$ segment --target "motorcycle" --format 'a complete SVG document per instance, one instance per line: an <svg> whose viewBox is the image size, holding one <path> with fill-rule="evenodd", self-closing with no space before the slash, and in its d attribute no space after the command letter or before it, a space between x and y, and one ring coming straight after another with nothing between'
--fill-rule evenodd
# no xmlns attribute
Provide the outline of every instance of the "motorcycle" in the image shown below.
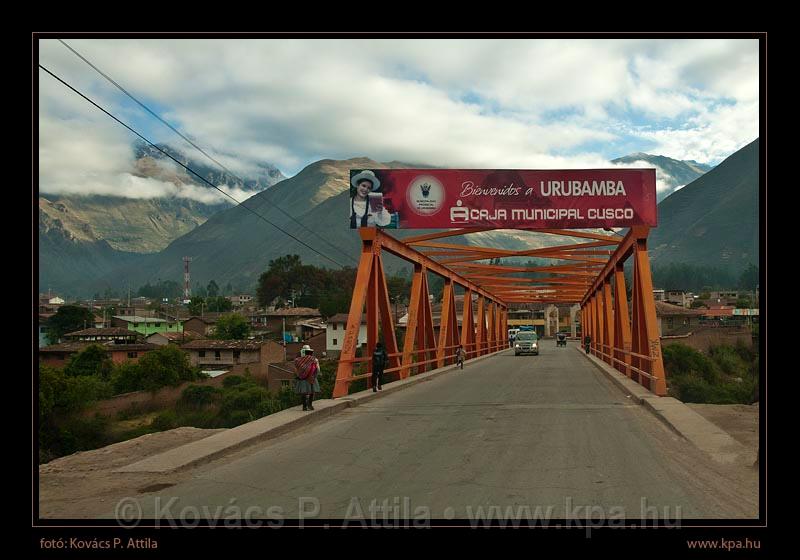
<svg viewBox="0 0 800 560"><path fill-rule="evenodd" d="M557 341L557 347L566 347L566 336L564 335L557 335L556 339Z"/></svg>

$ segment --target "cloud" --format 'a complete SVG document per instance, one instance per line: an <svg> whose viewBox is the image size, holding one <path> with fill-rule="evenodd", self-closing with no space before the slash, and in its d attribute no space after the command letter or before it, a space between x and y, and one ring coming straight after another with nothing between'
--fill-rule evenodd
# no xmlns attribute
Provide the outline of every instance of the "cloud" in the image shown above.
<svg viewBox="0 0 800 560"><path fill-rule="evenodd" d="M638 160L631 162L620 162L613 164L615 167L628 168L654 168L656 171L656 189L657 193L662 194L674 190L674 186L677 182L672 176L659 166L645 160Z"/></svg>
<svg viewBox="0 0 800 560"><path fill-rule="evenodd" d="M134 154L129 137L123 129L115 127L113 123L88 121L77 118L65 119L42 116L39 122L39 180L41 192L51 194L78 195L100 195L139 199L170 197L189 199L208 204L216 204L230 200L214 189L158 178L164 176L177 177L178 167L173 162L157 160L153 178L134 174ZM253 194L237 188L221 188L239 200L244 200ZM75 133L88 125L92 126L92 134L81 134Z"/></svg>
<svg viewBox="0 0 800 560"><path fill-rule="evenodd" d="M747 40L576 40L572 39L456 40L94 40L68 41L136 95L160 108L163 115L237 173L253 173L261 162L273 163L290 176L317 159L365 155L382 161L398 160L447 167L579 168L608 166L618 145L675 157L715 163L758 136L758 42ZM150 122L153 133L174 142L176 137L122 98L118 93L56 41L40 41L40 58L66 78L135 122ZM71 134L106 142L102 116L59 84L51 84L39 98L43 119L76 119ZM117 172L126 173L120 157Z"/></svg>
<svg viewBox="0 0 800 560"><path fill-rule="evenodd" d="M649 139L655 143L654 151L669 155L675 159L703 162L718 163L759 136L759 106L757 100L734 105L721 105L702 109L681 128L666 128L658 130L641 130L637 133L643 138Z"/></svg>

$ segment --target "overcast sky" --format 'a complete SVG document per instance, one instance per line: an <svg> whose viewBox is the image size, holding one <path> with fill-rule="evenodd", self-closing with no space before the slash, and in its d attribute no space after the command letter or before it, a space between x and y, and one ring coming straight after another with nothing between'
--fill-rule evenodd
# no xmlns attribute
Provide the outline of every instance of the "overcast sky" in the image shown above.
<svg viewBox="0 0 800 560"><path fill-rule="evenodd" d="M445 167L546 169L550 168L609 167L608 160L639 151L714 165L759 136L758 44L756 40L444 40L75 40L68 43L187 135L238 173L251 173L257 163L270 162L290 177L315 160L366 156L379 161L399 161ZM41 70L39 76L40 188L48 193L97 193L149 198L176 192L172 183L132 176L134 136ZM181 145L177 136L125 97L56 40L42 40L39 62L155 141ZM199 200L209 196L205 189L190 189L182 195Z"/></svg>

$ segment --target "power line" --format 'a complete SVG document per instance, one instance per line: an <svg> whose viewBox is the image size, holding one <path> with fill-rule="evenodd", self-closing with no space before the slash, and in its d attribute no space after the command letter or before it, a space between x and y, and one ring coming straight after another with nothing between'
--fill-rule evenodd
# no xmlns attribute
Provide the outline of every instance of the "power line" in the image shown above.
<svg viewBox="0 0 800 560"><path fill-rule="evenodd" d="M212 156L168 122L142 102L112 78L105 73L90 61L61 39L57 40L83 61L147 112L183 139L211 161L221 168L231 176L239 181L244 185L245 181ZM321 241L353 262L357 264L357 262L353 257L327 241L319 234L308 227L286 211L281 208L275 203L273 207L294 221Z"/></svg>
<svg viewBox="0 0 800 560"><path fill-rule="evenodd" d="M342 268L346 267L334 259L318 251L297 237L273 223L254 210L237 200L232 196L209 181L189 167L181 162L149 140L137 131L122 121L88 97L42 65L38 64L40 68L74 92L130 131L189 172L197 177L202 181L229 198L235 202L237 206L241 206L252 213L265 222L282 232L313 252L332 262Z"/></svg>

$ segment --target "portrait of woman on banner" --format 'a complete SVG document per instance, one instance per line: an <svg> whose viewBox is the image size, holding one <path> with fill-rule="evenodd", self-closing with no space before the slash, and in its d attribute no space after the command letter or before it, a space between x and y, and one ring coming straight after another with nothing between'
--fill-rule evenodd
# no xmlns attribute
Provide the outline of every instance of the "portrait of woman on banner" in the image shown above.
<svg viewBox="0 0 800 560"><path fill-rule="evenodd" d="M384 202L380 179L370 170L364 170L354 174L351 171L350 202L350 228L355 229L361 227L397 228L397 214L389 211Z"/></svg>

